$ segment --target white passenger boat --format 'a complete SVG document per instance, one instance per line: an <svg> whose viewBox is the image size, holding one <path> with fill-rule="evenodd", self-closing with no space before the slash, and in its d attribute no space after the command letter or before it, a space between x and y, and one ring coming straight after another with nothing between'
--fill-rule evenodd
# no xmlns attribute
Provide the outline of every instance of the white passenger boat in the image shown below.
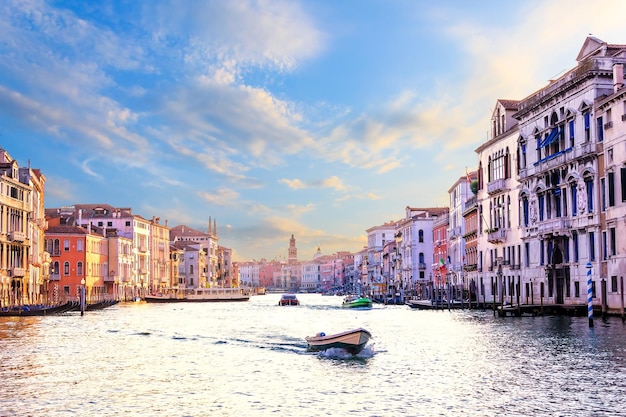
<svg viewBox="0 0 626 417"><path fill-rule="evenodd" d="M165 303L188 302L223 302L248 301L250 297L249 292L242 288L194 288L192 289L177 290L158 292L144 297L145 301L151 303Z"/></svg>

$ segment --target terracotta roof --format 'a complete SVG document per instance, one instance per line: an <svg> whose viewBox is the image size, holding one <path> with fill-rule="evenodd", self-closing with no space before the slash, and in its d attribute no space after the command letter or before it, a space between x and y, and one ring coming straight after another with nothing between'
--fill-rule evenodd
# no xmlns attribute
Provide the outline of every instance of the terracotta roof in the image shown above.
<svg viewBox="0 0 626 417"><path fill-rule="evenodd" d="M518 107L520 100L500 99L496 100L503 105L503 107L507 110L518 110Z"/></svg>
<svg viewBox="0 0 626 417"><path fill-rule="evenodd" d="M88 230L82 227L78 226L49 226L45 233L48 234L89 234Z"/></svg>
<svg viewBox="0 0 626 417"><path fill-rule="evenodd" d="M170 239L177 237L184 236L190 237L188 236L210 236L208 233L197 230L185 225L178 225L170 229Z"/></svg>

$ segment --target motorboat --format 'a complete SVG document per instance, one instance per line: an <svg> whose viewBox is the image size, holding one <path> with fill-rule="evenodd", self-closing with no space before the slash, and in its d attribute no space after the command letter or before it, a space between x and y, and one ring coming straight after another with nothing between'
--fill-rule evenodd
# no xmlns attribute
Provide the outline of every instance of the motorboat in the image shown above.
<svg viewBox="0 0 626 417"><path fill-rule="evenodd" d="M296 295L297 294L293 294L289 293L291 294L284 294L282 295L280 301L279 299L278 305L283 306L298 306L300 303Z"/></svg>
<svg viewBox="0 0 626 417"><path fill-rule="evenodd" d="M350 330L335 334L327 335L322 331L314 336L306 337L305 339L308 345L308 349L311 351L323 351L332 348L341 348L354 355L355 355L362 351L364 347L371 337L371 333L367 330L363 328L359 328Z"/></svg>
<svg viewBox="0 0 626 417"><path fill-rule="evenodd" d="M361 296L346 296L342 303L342 307L346 308L367 309L371 309L373 303L371 299L367 297Z"/></svg>

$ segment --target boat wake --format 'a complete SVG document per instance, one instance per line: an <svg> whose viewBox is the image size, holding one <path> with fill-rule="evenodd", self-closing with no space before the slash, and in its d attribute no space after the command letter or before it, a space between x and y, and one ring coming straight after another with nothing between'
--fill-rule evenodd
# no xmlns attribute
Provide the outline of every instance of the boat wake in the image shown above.
<svg viewBox="0 0 626 417"><path fill-rule="evenodd" d="M348 360L366 360L372 358L376 353L372 345L366 345L362 351L355 355L348 352L342 348L330 348L323 351L315 352L314 353L320 355L318 356L331 359Z"/></svg>

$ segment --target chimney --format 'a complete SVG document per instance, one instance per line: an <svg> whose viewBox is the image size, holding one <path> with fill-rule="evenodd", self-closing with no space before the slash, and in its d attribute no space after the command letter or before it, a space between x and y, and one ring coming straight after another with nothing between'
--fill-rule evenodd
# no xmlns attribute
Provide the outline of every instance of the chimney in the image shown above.
<svg viewBox="0 0 626 417"><path fill-rule="evenodd" d="M622 63L617 63L613 65L613 76L614 88L614 92L616 92L622 88L624 87L624 64Z"/></svg>

